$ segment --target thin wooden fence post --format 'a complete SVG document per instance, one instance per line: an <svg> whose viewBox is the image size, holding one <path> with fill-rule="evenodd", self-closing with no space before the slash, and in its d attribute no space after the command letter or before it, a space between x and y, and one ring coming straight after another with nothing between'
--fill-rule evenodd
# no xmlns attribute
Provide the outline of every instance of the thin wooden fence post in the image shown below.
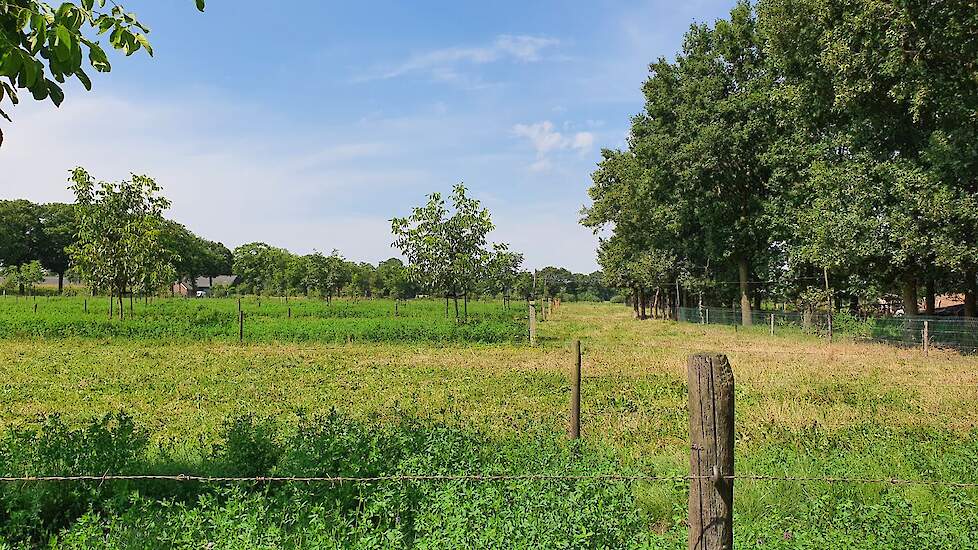
<svg viewBox="0 0 978 550"><path fill-rule="evenodd" d="M688 363L690 459L689 528L688 549L693 550L733 550L734 438L734 377L727 356L719 354L696 354L690 356Z"/></svg>
<svg viewBox="0 0 978 550"><path fill-rule="evenodd" d="M929 321L925 320L923 323L922 338L923 348L925 355L929 355Z"/></svg>
<svg viewBox="0 0 978 550"><path fill-rule="evenodd" d="M529 328L529 338L531 346L535 346L536 342L536 314L535 303L532 299L528 302Z"/></svg>
<svg viewBox="0 0 978 550"><path fill-rule="evenodd" d="M775 316L772 312L772 314L770 314L770 332L772 336L775 334Z"/></svg>
<svg viewBox="0 0 978 550"><path fill-rule="evenodd" d="M570 440L575 440L580 439L580 429L581 425L580 410L581 388L581 369L582 365L581 342L579 339L574 341L574 352L575 360L571 376L570 420L569 433Z"/></svg>
<svg viewBox="0 0 978 550"><path fill-rule="evenodd" d="M706 308L705 313L705 324L710 324L710 323L709 316L710 318L709 312L710 312L709 308Z"/></svg>
<svg viewBox="0 0 978 550"><path fill-rule="evenodd" d="M87 298L85 298L84 301L84 311L87 315L88 311Z"/></svg>
<svg viewBox="0 0 978 550"><path fill-rule="evenodd" d="M244 317L244 313L243 311L239 311L239 342L243 342L243 333Z"/></svg>
<svg viewBox="0 0 978 550"><path fill-rule="evenodd" d="M292 309L290 305L288 308L288 319L291 319L292 317Z"/></svg>

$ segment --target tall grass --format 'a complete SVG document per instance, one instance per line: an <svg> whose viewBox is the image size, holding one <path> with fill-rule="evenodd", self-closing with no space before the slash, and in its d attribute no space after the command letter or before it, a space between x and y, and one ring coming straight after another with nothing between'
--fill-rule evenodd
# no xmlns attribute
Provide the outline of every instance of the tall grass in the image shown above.
<svg viewBox="0 0 978 550"><path fill-rule="evenodd" d="M526 340L526 321L523 309L505 309L497 302L470 302L468 318L457 323L453 312L446 316L443 303L433 300L417 300L395 304L391 300L334 301L330 304L319 300L303 300L262 299L252 297L241 301L245 315L244 340L252 342L424 342L518 343ZM108 319L108 299L101 298L63 297L35 299L7 297L0 300L0 338L25 337L52 338L109 338L226 341L236 341L239 336L238 302L233 299L167 299L134 303L131 314L126 303L126 319Z"/></svg>

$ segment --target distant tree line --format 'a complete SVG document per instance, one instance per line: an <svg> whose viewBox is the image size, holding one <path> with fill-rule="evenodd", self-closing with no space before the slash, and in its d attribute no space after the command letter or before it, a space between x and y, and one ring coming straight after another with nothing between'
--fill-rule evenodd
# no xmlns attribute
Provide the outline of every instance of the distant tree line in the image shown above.
<svg viewBox="0 0 978 550"><path fill-rule="evenodd" d="M31 294L46 270L59 275L58 291L62 293L67 273L87 284L92 292L107 294L118 301L118 315L124 315L123 299L171 293L174 283L182 283L194 292L199 278L206 277L213 292L215 276L234 274L236 279L226 293L290 296L348 297L409 299L422 295L436 295L463 300L462 315L468 298L491 296L505 299L561 296L567 299L609 300L613 291L602 283L601 272L583 275L550 266L534 274L521 269L523 254L512 252L503 243L486 248L485 236L491 226L488 214L459 187L453 194L457 213L448 217L436 194L432 217L426 219L423 231L410 234L420 248L408 248L409 265L394 257L375 265L347 260L337 251L301 255L261 242L246 243L231 251L223 244L200 237L182 225L163 217L170 204L152 178L136 175L119 182L100 182L80 167L72 172L70 182L77 201L73 204L37 204L24 200L0 200L0 277L23 293Z"/></svg>
<svg viewBox="0 0 978 550"><path fill-rule="evenodd" d="M600 283L601 275L575 275L565 269L549 267L535 274L522 270L523 255L509 250L506 243L488 244L487 236L494 228L489 211L481 206L479 201L469 196L465 185L457 184L447 200L439 193L431 193L425 205L414 208L409 216L391 219L394 244L408 260L407 272L411 280L426 294L444 296L447 314L450 300L454 303L455 317L467 317L467 305L471 296L500 295L507 306L513 296L525 299L560 296L572 298L607 300L611 298L611 291ZM459 299L463 302L460 312Z"/></svg>
<svg viewBox="0 0 978 550"><path fill-rule="evenodd" d="M646 306L697 305L704 302L740 307L745 325L764 302L810 311L815 308L869 309L893 295L909 315L917 314L921 294L926 313L933 313L938 292L964 294L964 315L975 317L978 222L978 14L973 1L897 2L830 0L762 0L756 4L740 1L727 19L691 26L674 60L657 59L644 86L645 108L633 120L626 150L604 150L589 193L592 201L583 211L582 224L609 234L600 241L599 258L607 283L633 294L637 314L643 317Z"/></svg>

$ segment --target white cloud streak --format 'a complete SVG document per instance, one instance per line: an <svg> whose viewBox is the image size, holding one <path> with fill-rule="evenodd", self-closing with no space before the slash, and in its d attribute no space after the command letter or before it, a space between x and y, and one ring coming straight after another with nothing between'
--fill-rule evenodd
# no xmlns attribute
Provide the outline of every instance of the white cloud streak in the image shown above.
<svg viewBox="0 0 978 550"><path fill-rule="evenodd" d="M528 168L534 172L541 172L549 170L552 166L550 158L553 153L565 150L572 150L582 153L588 153L593 147L595 136L589 132L563 133L556 130L554 124L548 120L528 124L515 124L512 130L515 135L528 140L536 153L536 161Z"/></svg>
<svg viewBox="0 0 978 550"><path fill-rule="evenodd" d="M543 58L544 52L557 46L559 41L551 38L522 35L499 35L490 45L475 47L458 46L434 50L413 55L405 61L395 67L361 79L366 80L389 79L415 74L425 74L436 80L460 82L467 79L462 74L463 66L474 66L506 61L525 63L540 62Z"/></svg>

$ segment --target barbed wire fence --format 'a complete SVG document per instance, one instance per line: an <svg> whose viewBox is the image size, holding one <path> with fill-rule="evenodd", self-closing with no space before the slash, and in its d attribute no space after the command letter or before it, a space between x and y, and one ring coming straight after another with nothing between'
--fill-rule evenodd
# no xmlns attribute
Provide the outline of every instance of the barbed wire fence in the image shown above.
<svg viewBox="0 0 978 550"><path fill-rule="evenodd" d="M0 477L0 484L39 484L137 482L216 484L317 484L334 485L400 483L463 483L478 484L524 482L557 483L666 483L688 485L690 503L688 517L690 545L707 550L733 547L733 495L735 482L852 485L913 486L971 491L978 489L978 481L869 477L772 475L734 472L734 384L733 371L726 355L696 353L688 356L686 390L688 395L690 467L689 475L658 475L624 471L613 473L581 474L574 475L555 473L479 473L445 474L409 473L366 476L213 476L189 474L127 474L106 472L100 475L20 475ZM574 342L574 359L570 368L570 393L568 435L571 440L580 439L580 384L592 377L581 377L582 359L580 340Z"/></svg>

